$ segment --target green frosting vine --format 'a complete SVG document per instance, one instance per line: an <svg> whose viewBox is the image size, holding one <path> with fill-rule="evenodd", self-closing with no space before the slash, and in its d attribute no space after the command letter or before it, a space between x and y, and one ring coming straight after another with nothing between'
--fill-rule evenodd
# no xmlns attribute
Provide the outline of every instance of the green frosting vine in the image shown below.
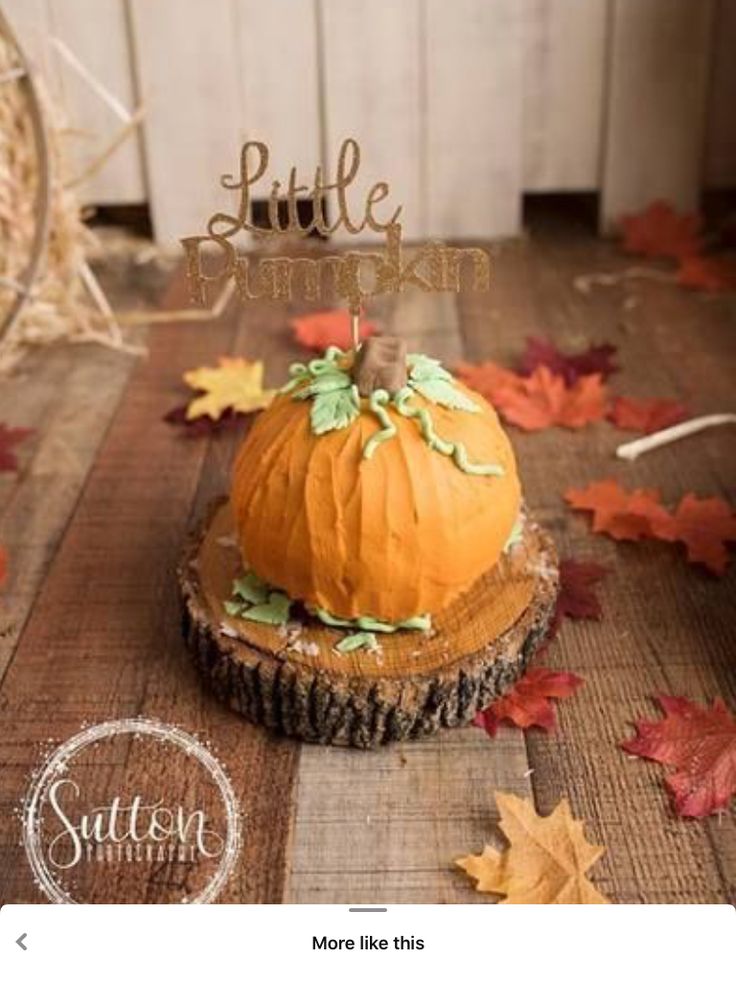
<svg viewBox="0 0 736 981"><path fill-rule="evenodd" d="M369 438L363 449L363 457L369 460L380 444L394 437L397 432L396 426L392 421L385 407L390 401L391 397L387 391L380 389L372 393L369 400L370 408L378 418L381 425L380 429Z"/></svg>
<svg viewBox="0 0 736 981"><path fill-rule="evenodd" d="M471 475L492 476L503 476L504 468L497 464L477 464L469 462L464 444L445 440L440 437L435 433L430 413L427 409L408 405L408 401L412 396L412 392L405 388L398 392L394 398L394 404L398 412L404 417L416 419L419 424L422 436L430 448L446 456L451 457L460 470Z"/></svg>

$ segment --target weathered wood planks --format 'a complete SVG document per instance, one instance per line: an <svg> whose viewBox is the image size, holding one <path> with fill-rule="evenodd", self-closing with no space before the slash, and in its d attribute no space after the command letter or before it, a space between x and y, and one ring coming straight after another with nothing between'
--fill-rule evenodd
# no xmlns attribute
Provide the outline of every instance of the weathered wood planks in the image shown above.
<svg viewBox="0 0 736 981"><path fill-rule="evenodd" d="M36 602L0 690L0 899L36 901L13 814L46 739L61 740L87 722L137 713L159 717L205 736L231 772L247 815L245 856L223 900L319 902L476 901L480 898L453 868L453 858L494 838L494 789L532 796L543 813L565 795L607 854L592 872L597 885L618 902L722 902L735 897L736 837L733 814L697 822L674 819L658 765L629 759L618 747L634 717L657 715L648 695L663 690L703 700L719 693L734 707L732 574L718 582L689 566L671 545L621 546L589 534L586 518L571 514L560 500L563 488L612 474L631 486L660 486L668 503L688 490L726 494L736 478L729 431L716 431L626 465L611 456L622 435L603 423L581 433L512 434L530 506L557 539L562 554L603 561L613 570L601 590L605 616L601 623L566 624L547 657L548 666L578 671L587 683L559 712L559 729L549 736L503 729L495 742L473 727L368 754L274 739L222 708L200 688L180 639L173 571L184 536L212 497L223 492L238 436L230 433L209 441L185 440L158 419L182 398L180 372L229 351L267 359L269 384L276 384L298 352L289 336L284 308L264 303L228 312L219 324L152 328L151 357L136 367L112 426L99 429L101 445L79 501L71 520L56 524L57 543L41 589L29 584L25 597ZM627 267L612 248L569 223L536 225L533 240L493 247L493 288L486 296L384 298L369 312L407 336L410 346L448 359L493 357L510 364L522 349L525 334L548 334L565 348L608 339L620 345L622 370L611 384L627 394L685 398L697 412L732 409L733 332L728 300L708 300L663 284L635 280L582 295L572 284L576 274ZM37 494L60 516L53 479ZM93 377L93 352L73 351L74 357ZM65 442L88 438L63 419ZM49 369L38 385L56 386L60 372ZM46 548L47 525L35 524L38 547ZM52 405L51 396L39 386L39 406ZM33 422L19 410L13 423Z"/></svg>

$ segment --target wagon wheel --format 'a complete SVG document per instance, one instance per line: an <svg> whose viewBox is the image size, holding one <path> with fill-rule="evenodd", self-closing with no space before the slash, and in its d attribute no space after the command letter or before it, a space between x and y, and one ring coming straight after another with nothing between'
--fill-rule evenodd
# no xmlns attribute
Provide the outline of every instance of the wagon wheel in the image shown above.
<svg viewBox="0 0 736 981"><path fill-rule="evenodd" d="M0 38L14 50L17 65L0 76L0 85L17 85L24 94L32 127L37 173L37 183L35 207L35 225L27 262L23 270L16 278L0 280L0 287L14 291L15 297L0 323L0 341L6 335L16 321L29 299L32 287L39 274L48 238L50 215L51 187L51 168L48 141L40 98L32 68L6 18L0 10Z"/></svg>

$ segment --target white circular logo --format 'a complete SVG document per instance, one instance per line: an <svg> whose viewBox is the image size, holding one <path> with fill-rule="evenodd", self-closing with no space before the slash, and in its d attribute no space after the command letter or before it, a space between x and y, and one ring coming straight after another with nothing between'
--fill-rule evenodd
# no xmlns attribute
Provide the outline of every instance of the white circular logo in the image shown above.
<svg viewBox="0 0 736 981"><path fill-rule="evenodd" d="M23 841L37 884L53 903L119 902L161 902L210 903L218 896L234 869L240 849L241 827L238 803L228 777L217 759L196 738L174 726L152 720L136 718L101 723L84 730L51 752L32 782L23 811Z"/></svg>

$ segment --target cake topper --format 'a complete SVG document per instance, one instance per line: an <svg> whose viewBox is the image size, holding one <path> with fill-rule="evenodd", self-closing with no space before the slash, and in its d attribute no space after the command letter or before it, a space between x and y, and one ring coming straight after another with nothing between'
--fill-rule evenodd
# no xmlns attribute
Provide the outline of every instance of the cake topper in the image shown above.
<svg viewBox="0 0 736 981"><path fill-rule="evenodd" d="M334 183L325 179L321 165L316 167L312 188L299 184L295 166L290 169L287 187L273 179L268 197L268 226L254 225L251 220L252 187L267 174L269 150L263 142L247 141L241 149L239 175L223 174L220 183L226 189L240 193L236 213L217 212L208 220L206 234L188 236L180 239L185 250L191 300L205 306L209 284L234 280L239 299L289 299L299 288L306 299L319 300L326 282L348 305L352 318L353 347L358 347L358 322L362 304L368 297L404 291L409 286L426 292L461 291L461 266L465 260L473 271L473 290L484 291L489 287L490 267L488 253L477 247L456 248L433 240L405 261L402 255L401 205L392 209L388 204L390 185L385 181L375 182L367 193L360 215L352 210L347 194L360 169L361 151L356 139L346 138L340 149ZM268 239L281 235L306 236L315 231L326 237L341 229L350 234L358 234L366 228L385 236L385 247L382 252L366 251L324 255L316 258L276 256L254 257L238 252L234 241L239 232L249 233L257 239ZM312 204L312 220L302 225L298 211L298 202L305 199ZM331 223L325 211L325 197L334 193L338 213ZM208 257L206 271L203 253L208 246L215 247L216 258ZM285 201L285 219L278 205ZM376 214L379 205L383 205L383 216Z"/></svg>

